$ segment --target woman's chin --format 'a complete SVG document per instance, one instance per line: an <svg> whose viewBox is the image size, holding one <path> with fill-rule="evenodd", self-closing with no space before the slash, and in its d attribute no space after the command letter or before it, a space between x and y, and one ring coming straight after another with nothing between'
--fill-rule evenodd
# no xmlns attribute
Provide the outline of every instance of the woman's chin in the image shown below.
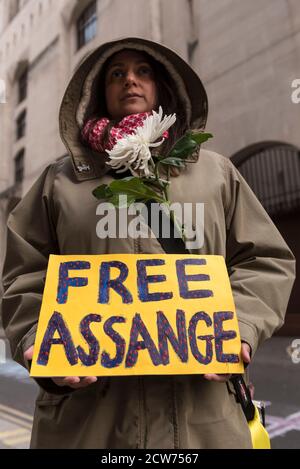
<svg viewBox="0 0 300 469"><path fill-rule="evenodd" d="M125 106L122 110L123 117L125 117L127 115L141 113L151 111L151 109L149 109L145 106L139 105L138 103L134 103L130 104L129 102L129 104Z"/></svg>

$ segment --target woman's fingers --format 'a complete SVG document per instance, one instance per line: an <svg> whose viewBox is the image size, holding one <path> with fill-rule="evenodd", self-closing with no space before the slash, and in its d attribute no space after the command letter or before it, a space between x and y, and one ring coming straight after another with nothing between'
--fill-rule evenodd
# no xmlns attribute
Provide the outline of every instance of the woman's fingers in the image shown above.
<svg viewBox="0 0 300 469"><path fill-rule="evenodd" d="M90 376L92 377L86 377L82 378L78 377L72 377L56 378L52 378L55 384L61 387L66 386L68 386L74 389L77 389L85 387L96 382L97 381L97 377L96 377Z"/></svg>
<svg viewBox="0 0 300 469"><path fill-rule="evenodd" d="M74 387L75 389L80 388L82 388L90 385L96 382L97 381L97 377L84 377L86 378L81 378L80 383L74 385Z"/></svg>
<svg viewBox="0 0 300 469"><path fill-rule="evenodd" d="M96 382L98 377L86 377L82 378L76 377L66 377L64 378L52 378L55 384L62 387L64 386L68 386L74 389L84 388L85 387ZM209 381L221 382L225 382L229 380L232 374L203 374L204 378ZM250 363L251 359L251 349L248 343L243 342L241 348L241 353L242 359L244 363ZM33 355L33 345L24 353L25 360L31 360Z"/></svg>
<svg viewBox="0 0 300 469"><path fill-rule="evenodd" d="M29 347L25 352L24 355L25 360L29 361L32 360L34 348L34 346Z"/></svg>
<svg viewBox="0 0 300 469"><path fill-rule="evenodd" d="M241 354L243 362L249 364L251 360L251 349L249 344L245 342L242 342L241 347Z"/></svg>
<svg viewBox="0 0 300 469"><path fill-rule="evenodd" d="M62 386L71 386L76 385L80 383L80 378L78 377L64 377L66 378L62 378Z"/></svg>
<svg viewBox="0 0 300 469"><path fill-rule="evenodd" d="M70 386L70 387L80 382L80 378L78 377L66 377L62 378L58 377L59 378L52 378L53 381L56 385L61 387L66 386Z"/></svg>
<svg viewBox="0 0 300 469"><path fill-rule="evenodd" d="M206 380L211 381L221 382L225 382L229 380L231 376L231 374L205 374L203 375Z"/></svg>
<svg viewBox="0 0 300 469"><path fill-rule="evenodd" d="M90 377L86 377L82 378L73 376L71 377L62 377L52 378L53 382L58 386L62 387L64 386L68 386L74 389L77 389L85 387L96 382L97 381L97 377L92 376ZM34 348L34 346L32 346L24 352L24 359L28 361L32 360Z"/></svg>

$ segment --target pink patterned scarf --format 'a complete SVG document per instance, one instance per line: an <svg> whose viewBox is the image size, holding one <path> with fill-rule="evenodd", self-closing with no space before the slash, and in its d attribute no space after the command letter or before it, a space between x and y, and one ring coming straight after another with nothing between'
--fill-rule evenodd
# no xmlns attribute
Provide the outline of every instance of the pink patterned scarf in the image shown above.
<svg viewBox="0 0 300 469"><path fill-rule="evenodd" d="M119 139L134 133L137 127L143 126L143 123L146 118L152 114L152 112L144 112L126 116L119 122L112 127L106 144L103 144L103 138L105 130L110 121L107 117L88 119L82 130L82 138L92 149L99 152L103 152L106 150L111 150ZM163 137L168 138L168 131L163 133Z"/></svg>

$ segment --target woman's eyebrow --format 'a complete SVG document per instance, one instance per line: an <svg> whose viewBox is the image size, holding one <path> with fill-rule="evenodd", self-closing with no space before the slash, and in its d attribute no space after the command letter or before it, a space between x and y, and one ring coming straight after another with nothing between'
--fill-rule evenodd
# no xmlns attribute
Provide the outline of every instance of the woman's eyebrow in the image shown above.
<svg viewBox="0 0 300 469"><path fill-rule="evenodd" d="M109 70L114 67L119 66L123 66L127 64L124 62L120 62L118 63L114 63L110 65L109 64L108 70ZM137 64L144 63L150 66L149 63L145 60L136 60L135 63Z"/></svg>

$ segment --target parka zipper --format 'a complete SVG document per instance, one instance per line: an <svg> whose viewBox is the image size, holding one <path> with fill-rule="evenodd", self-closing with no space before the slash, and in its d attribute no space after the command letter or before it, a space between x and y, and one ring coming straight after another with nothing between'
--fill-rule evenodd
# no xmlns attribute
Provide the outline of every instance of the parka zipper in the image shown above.
<svg viewBox="0 0 300 469"><path fill-rule="evenodd" d="M139 400L140 428L140 448L145 449L147 448L147 430L146 409L145 396L144 381L144 377L139 375L138 379L139 387Z"/></svg>
<svg viewBox="0 0 300 469"><path fill-rule="evenodd" d="M174 436L174 449L179 449L179 435L178 416L177 407L176 390L176 386L175 377L171 376L170 378L171 382L172 403L172 411Z"/></svg>
<svg viewBox="0 0 300 469"><path fill-rule="evenodd" d="M140 444L143 449L147 449L147 415L144 380L145 381L143 376L138 377L139 389L139 416L140 414L139 430ZM179 449L179 436L178 415L177 408L176 389L176 385L174 377L170 376L171 391L172 407L172 421L174 436L174 449ZM134 238L134 253L137 254L142 252L139 238Z"/></svg>
<svg viewBox="0 0 300 469"><path fill-rule="evenodd" d="M138 376L139 400L139 420L138 424L139 430L139 447L143 449L147 448L147 424L146 405L145 398L144 377L142 376ZM134 238L134 253L137 254L141 253L142 251L139 238Z"/></svg>

